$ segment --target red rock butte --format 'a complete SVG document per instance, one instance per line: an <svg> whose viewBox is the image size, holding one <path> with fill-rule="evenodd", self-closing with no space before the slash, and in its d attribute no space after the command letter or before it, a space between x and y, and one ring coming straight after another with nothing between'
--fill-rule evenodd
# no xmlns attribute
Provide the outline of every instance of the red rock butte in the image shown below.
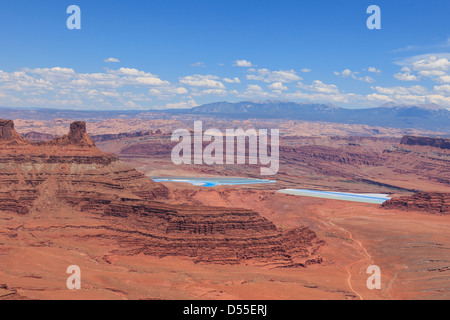
<svg viewBox="0 0 450 320"><path fill-rule="evenodd" d="M11 120L4 120L0 119L0 141L5 142L5 141L12 142L21 142L24 140L14 129L14 122Z"/></svg>
<svg viewBox="0 0 450 320"><path fill-rule="evenodd" d="M38 223L41 217L55 217L51 227L58 236L99 243L107 239L116 243L111 252L118 254L131 255L140 253L162 257L167 256L189 257L196 261L226 264L252 263L277 267L301 267L322 262L317 250L324 244L310 228L302 227L286 230L279 229L270 221L251 210L230 208L184 205L175 205L168 202L168 189L121 162L116 156L100 151L87 133L85 121L71 123L69 134L46 142L31 142L21 137L14 129L14 122L0 119L0 211L27 217ZM83 224L87 216L94 225Z"/></svg>
<svg viewBox="0 0 450 320"><path fill-rule="evenodd" d="M86 131L86 122L77 121L70 124L70 130L69 134L61 138L57 138L53 141L57 144L75 144L80 146L91 147L95 147L94 143Z"/></svg>

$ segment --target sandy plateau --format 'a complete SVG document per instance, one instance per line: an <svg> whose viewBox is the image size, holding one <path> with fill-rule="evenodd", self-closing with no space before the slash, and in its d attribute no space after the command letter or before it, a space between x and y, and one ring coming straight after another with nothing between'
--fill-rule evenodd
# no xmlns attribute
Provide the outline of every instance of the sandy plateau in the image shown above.
<svg viewBox="0 0 450 320"><path fill-rule="evenodd" d="M396 299L450 299L450 150L422 144L420 140L405 144L400 140L404 134L420 135L424 132L377 128L310 123L281 123L287 130L281 139L279 173L269 179L278 180L277 184L204 188L181 183L154 183L149 176L222 177L258 177L259 168L252 166L174 166L170 159L171 141L167 133L179 124L156 119L146 133L137 133L144 127L139 121L131 122L131 128L97 131L88 136L82 123L72 126L70 133L60 139L53 136L68 132L69 122L61 120L54 128L45 123L21 121L16 127L21 134L32 133L33 141L45 140L50 142L29 142L17 134L9 121L2 124L0 162L0 299L339 299L343 300ZM279 194L277 189L298 188L359 193L387 193L396 200L388 206ZM66 268L76 264L82 269L82 290L69 291L66 287ZM365 284L369 276L366 271L371 264L381 267L382 290L369 290ZM310 128L308 135L299 134L306 127Z"/></svg>

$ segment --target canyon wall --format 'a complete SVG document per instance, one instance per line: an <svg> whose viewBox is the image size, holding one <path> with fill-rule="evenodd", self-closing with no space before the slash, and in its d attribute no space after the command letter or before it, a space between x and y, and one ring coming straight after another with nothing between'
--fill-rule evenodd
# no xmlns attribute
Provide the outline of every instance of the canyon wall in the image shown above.
<svg viewBox="0 0 450 320"><path fill-rule="evenodd" d="M450 215L450 193L426 192L421 192L413 195L398 198L394 198L384 203L382 207L389 209L399 209L405 211L415 211L433 214Z"/></svg>
<svg viewBox="0 0 450 320"><path fill-rule="evenodd" d="M322 262L317 250L324 244L313 231L305 227L289 230L278 229L273 223L253 211L241 209L170 204L167 188L153 181L134 169L124 164L115 156L100 151L86 132L85 122L76 122L71 125L69 134L46 142L29 142L17 135L9 122L4 122L0 153L0 211L8 212L23 216L73 216L73 220L59 224L56 218L54 228L64 236L73 236L66 233L69 226L77 221L77 213L87 214L101 220L104 224L94 227L87 225L79 228L77 238L116 241L115 251L126 255L143 254L159 256L179 256L192 258L196 261L231 264L252 263L277 267L297 267Z"/></svg>
<svg viewBox="0 0 450 320"><path fill-rule="evenodd" d="M421 137L415 136L404 136L401 141L401 144L405 145L409 145L414 146L412 145L429 146L444 149L450 149L450 139L442 138Z"/></svg>

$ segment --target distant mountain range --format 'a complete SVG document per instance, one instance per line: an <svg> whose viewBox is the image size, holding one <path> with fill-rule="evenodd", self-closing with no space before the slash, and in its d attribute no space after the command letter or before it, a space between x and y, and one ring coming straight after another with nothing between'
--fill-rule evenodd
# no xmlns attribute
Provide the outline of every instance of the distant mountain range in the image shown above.
<svg viewBox="0 0 450 320"><path fill-rule="evenodd" d="M280 101L252 102L245 101L236 103L224 102L211 103L188 110L178 111L174 110L170 112L185 113L194 115L215 116L236 119L246 119L250 118L265 119L280 119L333 122L337 123L358 124L364 124L372 126L376 126L400 128L410 128L450 132L450 111L435 104L419 105L406 105L386 104L376 108L356 109L347 109L328 104L284 102Z"/></svg>
<svg viewBox="0 0 450 320"><path fill-rule="evenodd" d="M450 111L435 104L417 105L406 105L386 104L376 108L356 109L347 109L328 104L275 101L255 102L246 101L242 102L216 102L189 109L177 109L161 111L148 110L124 111L87 111L44 109L22 109L0 108L0 118L7 119L25 119L42 120L63 119L93 121L97 121L114 118L121 118L128 119L135 118L152 119L186 115L216 117L228 119L271 119L317 121L352 124L363 124L373 126L400 128L410 128L445 132L450 134Z"/></svg>

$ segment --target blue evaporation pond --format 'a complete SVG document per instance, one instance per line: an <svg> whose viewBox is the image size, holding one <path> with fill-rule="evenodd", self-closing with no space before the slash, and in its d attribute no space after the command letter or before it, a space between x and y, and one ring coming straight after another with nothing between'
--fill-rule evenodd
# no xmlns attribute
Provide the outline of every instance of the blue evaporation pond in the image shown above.
<svg viewBox="0 0 450 320"><path fill-rule="evenodd" d="M270 180L261 179L245 178L234 177L218 178L202 178L180 177L151 177L152 180L156 182L172 182L189 183L195 186L211 187L225 185L244 185L259 184L276 183L276 181Z"/></svg>
<svg viewBox="0 0 450 320"><path fill-rule="evenodd" d="M286 189L277 191L280 193L284 193L294 195L312 197L331 199L338 200L359 202L381 204L391 199L387 194L363 194L347 193L326 191L322 191L301 189Z"/></svg>

